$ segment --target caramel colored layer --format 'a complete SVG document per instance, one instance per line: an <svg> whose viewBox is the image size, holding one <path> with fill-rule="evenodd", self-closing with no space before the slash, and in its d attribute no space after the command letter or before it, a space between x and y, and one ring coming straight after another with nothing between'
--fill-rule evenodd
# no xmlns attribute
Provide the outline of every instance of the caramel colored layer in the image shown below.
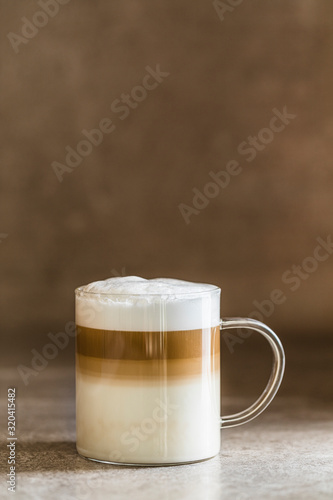
<svg viewBox="0 0 333 500"><path fill-rule="evenodd" d="M114 359L105 359L77 354L76 359L77 370L79 374L95 377L106 383L111 380L132 380L139 383L144 380L158 381L162 384L164 380L178 380L197 375L208 375L219 370L220 364L220 356L219 353L213 356L185 359L122 360Z"/></svg>
<svg viewBox="0 0 333 500"><path fill-rule="evenodd" d="M147 361L155 361L158 365L165 364L164 360L188 360L193 359L193 362L202 363L204 359L220 353L220 326L204 329L181 331L157 332L138 332L101 330L78 326L77 325L76 348L78 354L85 356L110 360Z"/></svg>

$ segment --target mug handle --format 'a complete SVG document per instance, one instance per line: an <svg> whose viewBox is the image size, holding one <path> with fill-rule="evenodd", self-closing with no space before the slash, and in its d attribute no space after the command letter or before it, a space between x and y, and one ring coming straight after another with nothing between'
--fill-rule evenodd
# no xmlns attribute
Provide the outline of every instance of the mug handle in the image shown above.
<svg viewBox="0 0 333 500"><path fill-rule="evenodd" d="M257 331L265 337L269 342L274 354L273 365L271 375L265 389L259 398L247 409L235 414L221 417L221 428L236 426L246 423L255 418L270 404L277 392L281 383L283 377L285 365L285 356L283 347L277 335L265 324L256 320L248 318L226 318L221 320L220 325L220 330L245 328Z"/></svg>

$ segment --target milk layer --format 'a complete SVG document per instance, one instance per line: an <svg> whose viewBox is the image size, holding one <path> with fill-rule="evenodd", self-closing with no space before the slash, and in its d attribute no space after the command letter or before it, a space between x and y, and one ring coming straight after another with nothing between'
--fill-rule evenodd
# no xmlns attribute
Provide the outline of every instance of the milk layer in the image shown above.
<svg viewBox="0 0 333 500"><path fill-rule="evenodd" d="M77 372L77 448L79 453L87 457L106 461L133 464L168 464L201 460L215 456L220 450L220 380L218 372L171 383L133 383L119 382L112 384L103 382Z"/></svg>

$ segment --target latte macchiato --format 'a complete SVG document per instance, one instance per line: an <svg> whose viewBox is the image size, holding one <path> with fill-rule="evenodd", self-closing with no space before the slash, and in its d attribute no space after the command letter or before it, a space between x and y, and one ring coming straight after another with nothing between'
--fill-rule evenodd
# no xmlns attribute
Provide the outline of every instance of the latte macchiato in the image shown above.
<svg viewBox="0 0 333 500"><path fill-rule="evenodd" d="M272 401L282 381L285 364L284 350L279 338L267 325L251 318L220 318L220 288L210 285L163 278L148 280L137 277L121 277L95 282L76 289L76 398L77 450L83 456L93 460L128 465L160 465L189 463L207 459L216 455L220 448L220 429L244 424L257 417ZM250 329L262 335L270 344L273 354L272 372L264 390L255 403L239 413L220 417L220 330L237 329L240 335L243 328Z"/></svg>
<svg viewBox="0 0 333 500"><path fill-rule="evenodd" d="M193 283L168 279L147 280L136 277L122 277L93 283L76 290L77 359L76 364L77 404L77 448L79 453L86 457L103 461L130 464L166 464L190 462L210 458L220 451L220 289L212 285Z"/></svg>

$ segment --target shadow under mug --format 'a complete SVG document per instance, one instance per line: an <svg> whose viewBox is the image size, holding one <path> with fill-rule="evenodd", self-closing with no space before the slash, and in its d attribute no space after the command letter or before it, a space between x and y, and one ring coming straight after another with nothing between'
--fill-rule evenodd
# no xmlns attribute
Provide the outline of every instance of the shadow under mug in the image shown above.
<svg viewBox="0 0 333 500"><path fill-rule="evenodd" d="M283 377L285 362L284 350L278 337L267 325L253 319L233 318L220 319L220 288L214 286L209 291L179 294L171 301L169 296L154 294L118 294L86 292L81 288L76 289L76 399L77 449L79 454L88 459L114 464L154 466L182 464L206 460L218 454L220 450L220 429L243 424L258 416L274 398ZM220 332L224 330L246 328L260 333L267 339L273 351L273 364L270 378L264 391L252 406L236 414L220 417Z"/></svg>

